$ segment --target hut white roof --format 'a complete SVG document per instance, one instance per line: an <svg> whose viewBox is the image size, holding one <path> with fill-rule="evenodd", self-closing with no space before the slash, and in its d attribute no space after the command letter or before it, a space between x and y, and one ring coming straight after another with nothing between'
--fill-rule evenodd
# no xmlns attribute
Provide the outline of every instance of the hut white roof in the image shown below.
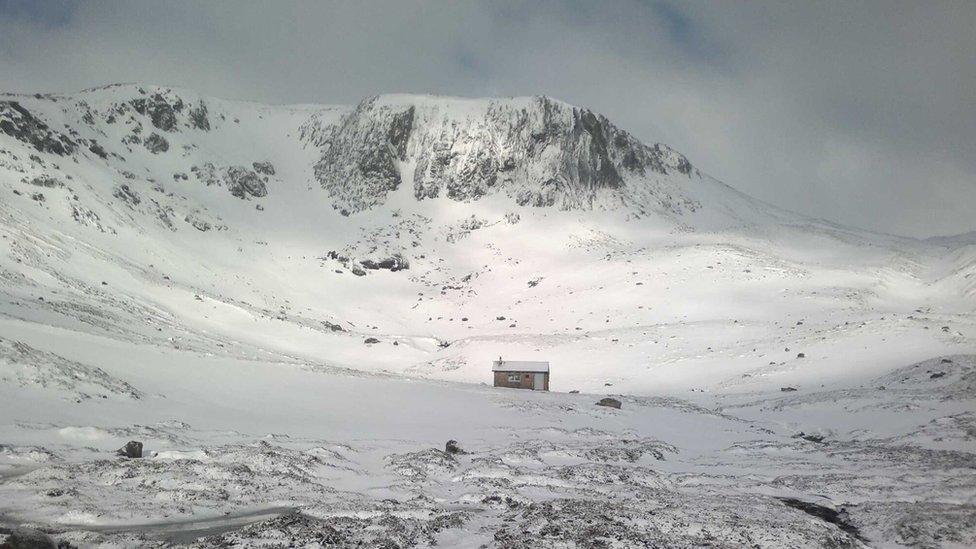
<svg viewBox="0 0 976 549"><path fill-rule="evenodd" d="M545 361L511 361L507 360L499 361L493 361L492 372L520 372L549 373L549 363Z"/></svg>

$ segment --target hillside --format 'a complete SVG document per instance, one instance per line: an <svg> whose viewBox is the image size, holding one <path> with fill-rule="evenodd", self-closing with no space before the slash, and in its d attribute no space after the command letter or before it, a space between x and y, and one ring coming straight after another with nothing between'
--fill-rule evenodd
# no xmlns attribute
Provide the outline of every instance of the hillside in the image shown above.
<svg viewBox="0 0 976 549"><path fill-rule="evenodd" d="M277 106L222 100L187 90L144 85L117 85L64 95L0 95L0 416L0 521L72 531L75 542L184 543L196 529L223 537L213 544L275 543L283 531L313 541L329 526L346 542L463 545L464 538L511 548L530 543L522 528L585 545L588 517L624 546L650 540L675 546L776 546L783 531L795 546L859 547L868 538L921 547L931 539L972 536L972 374L976 341L976 247L970 237L917 240L860 231L775 208L726 186L666 144L645 144L599 114L546 97L471 99L405 95L370 96L354 106L306 105ZM489 389L491 361L499 356L552 362L551 395ZM864 536L815 520L783 497L848 509ZM104 454L132 437L147 441L147 461L103 460ZM457 437L473 454L459 458L429 449ZM593 407L598 394L623 398L623 412Z"/></svg>
<svg viewBox="0 0 976 549"><path fill-rule="evenodd" d="M921 359L971 342L973 251L962 244L920 242L868 234L785 213L740 194L696 170L687 159L664 145L645 146L597 114L545 98L471 100L410 96L370 97L355 107L310 106L278 107L223 101L183 90L115 85L68 96L6 97L2 106L2 207L6 315L161 345L256 357L262 349L335 366L400 372L465 381L486 381L486 359L499 355L543 357L561 365L553 387L595 390L608 381L636 392L735 383L751 370L766 377L794 368L795 348L830 362L825 341L867 351L863 358L844 352L845 368L884 368L884 356ZM364 348L366 336L382 342Z"/></svg>

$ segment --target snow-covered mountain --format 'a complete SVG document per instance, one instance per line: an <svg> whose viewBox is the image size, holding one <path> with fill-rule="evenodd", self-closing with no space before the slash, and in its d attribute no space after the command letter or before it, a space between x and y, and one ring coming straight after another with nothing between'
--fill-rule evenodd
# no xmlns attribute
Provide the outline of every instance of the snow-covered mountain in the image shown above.
<svg viewBox="0 0 976 549"><path fill-rule="evenodd" d="M220 100L185 90L121 84L70 95L4 96L0 106L0 173L6 315L157 344L209 348L218 340L226 353L246 355L262 348L342 367L393 371L467 381L485 381L485 361L500 354L542 356L561 365L554 387L598 389L607 381L641 391L662 387L738 385L746 372L790 369L796 353L780 347L815 349L822 342L851 337L878 363L878 353L925 355L970 342L952 320L973 308L973 248L961 242L922 242L869 234L790 214L743 195L700 172L687 158L663 144L645 145L598 114L544 97L479 100L401 95L370 97L355 106L271 106ZM367 336L381 342L364 347Z"/></svg>
<svg viewBox="0 0 976 549"><path fill-rule="evenodd" d="M384 203L388 195L404 184L411 188L416 200L434 199L442 195L454 201L470 202L495 193L505 195L521 206L556 207L567 210L628 207L640 211L653 205L657 210L678 214L697 205L685 197L673 175L691 175L692 168L687 159L663 145L647 146L592 112L542 97L495 100L466 100L409 96L384 96L365 99L316 142L325 152L315 166L316 179L328 190L335 206L348 215Z"/></svg>
<svg viewBox="0 0 976 549"><path fill-rule="evenodd" d="M338 504L363 523L348 540L380 544L379 531L403 545L462 543L441 533L460 527L474 541L522 547L541 536L586 536L592 522L627 511L606 536L673 546L777 546L861 546L864 537L818 523L776 498L824 497L863 504L853 522L879 540L930 539L972 530L943 527L972 506L972 479L956 471L971 464L972 353L976 350L976 244L968 237L916 240L870 233L787 212L751 198L698 170L692 161L664 144L645 144L598 113L545 97L470 99L405 95L370 96L357 105L269 105L225 100L159 86L115 85L66 95L0 95L0 416L0 469L25 476L0 482L0 527L18 512L74 530L84 523L141 545L137 527L109 531L110 524L235 511L245 523L255 509L302 509L301 519L274 519L252 538L221 540L247 546L270 531L318 536ZM499 356L552 362L551 395L521 394L489 389L491 361ZM97 457L119 438L141 437L158 455L143 462L108 462ZM459 437L473 457L452 457L417 444ZM858 475L886 467L875 485L906 487L880 492L830 474ZM622 413L592 409L593 394L627 395ZM939 468L929 476L914 474L937 453ZM877 502L927 500L910 509ZM613 500L622 483L636 500ZM668 518L649 502L668 501ZM91 532L80 541L106 540Z"/></svg>

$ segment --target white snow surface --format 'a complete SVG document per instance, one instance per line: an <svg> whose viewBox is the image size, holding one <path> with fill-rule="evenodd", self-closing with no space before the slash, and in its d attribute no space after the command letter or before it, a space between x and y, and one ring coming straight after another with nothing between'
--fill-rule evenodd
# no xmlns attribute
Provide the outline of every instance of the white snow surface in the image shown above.
<svg viewBox="0 0 976 549"><path fill-rule="evenodd" d="M503 372L549 372L549 363L542 361L523 361L501 360L492 361L492 371Z"/></svg>
<svg viewBox="0 0 976 549"><path fill-rule="evenodd" d="M371 545L473 547L701 547L966 547L976 545L976 247L971 237L916 240L865 232L775 209L704 175L664 144L646 147L604 125L622 149L644 151L659 169L624 171L623 153L598 156L599 135L565 133L528 157L506 147L538 135L533 124L570 128L589 111L541 98L469 99L400 95L366 99L359 107L234 102L158 86L119 85L66 95L0 95L0 527L27 525L79 546L342 546ZM492 362L499 356L550 363L550 393L491 388ZM593 186L571 166L554 195L544 179L567 158L614 164L621 178L614 187ZM431 158L450 160L439 184L459 191L418 198L414 178ZM412 108L412 125L399 154L393 125L386 143L386 115ZM362 170L386 149L397 174L371 180ZM472 189L457 182L486 167L498 167L498 182ZM358 155L354 166L320 166L340 144ZM129 460L112 455L130 439L144 442L146 458ZM567 199L518 205L521 186ZM798 500L841 513L834 523L798 508ZM619 410L594 405L607 394L623 402ZM320 174L352 173L349 182L321 181ZM442 452L448 439L457 440L465 455ZM28 124L12 102L44 125ZM74 143L74 151L62 155L55 144Z"/></svg>

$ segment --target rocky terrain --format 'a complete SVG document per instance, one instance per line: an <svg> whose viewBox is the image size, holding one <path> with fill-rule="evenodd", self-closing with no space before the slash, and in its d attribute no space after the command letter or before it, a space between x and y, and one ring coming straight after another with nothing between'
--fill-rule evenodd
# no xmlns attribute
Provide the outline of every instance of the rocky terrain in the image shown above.
<svg viewBox="0 0 976 549"><path fill-rule="evenodd" d="M276 106L222 100L186 90L144 85L117 85L68 95L0 95L0 540L46 535L69 546L702 547L967 547L976 544L974 408L976 364L976 242L970 234L924 241L869 233L780 210L734 191L664 144L645 144L599 114L545 97L474 99L400 95L369 97L354 106L310 105ZM490 361L500 356L552 363L551 394L490 388ZM129 440L145 444L141 459L114 455ZM602 398L614 398L621 408L596 405Z"/></svg>

